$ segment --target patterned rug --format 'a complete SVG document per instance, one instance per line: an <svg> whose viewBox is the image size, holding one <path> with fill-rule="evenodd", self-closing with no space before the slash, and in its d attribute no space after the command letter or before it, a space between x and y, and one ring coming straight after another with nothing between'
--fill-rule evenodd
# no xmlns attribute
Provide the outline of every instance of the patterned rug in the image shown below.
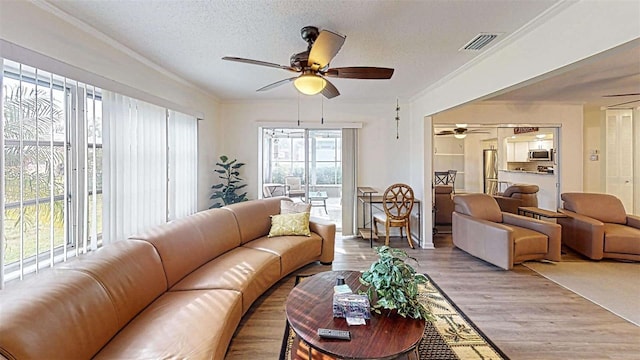
<svg viewBox="0 0 640 360"><path fill-rule="evenodd" d="M427 322L421 343L418 349L420 359L439 360L460 359L464 360L469 359L508 359L508 357L483 334L427 275L429 282L420 288L420 298L423 305L429 307L437 320L433 322ZM287 323L284 336L279 360L297 360L308 359L308 348L304 342L298 340ZM312 350L312 360L328 360L334 358ZM296 284L304 279L311 275L299 275L296 279ZM412 354L399 359L413 359Z"/></svg>

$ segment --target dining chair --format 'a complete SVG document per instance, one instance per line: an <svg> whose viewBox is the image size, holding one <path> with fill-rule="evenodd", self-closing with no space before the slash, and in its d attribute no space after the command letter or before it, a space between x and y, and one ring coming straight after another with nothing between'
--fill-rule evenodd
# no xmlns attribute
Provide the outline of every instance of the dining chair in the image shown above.
<svg viewBox="0 0 640 360"><path fill-rule="evenodd" d="M455 183L457 172L457 170L448 170L447 173L447 185L452 185L453 187L453 192L455 195Z"/></svg>
<svg viewBox="0 0 640 360"><path fill-rule="evenodd" d="M385 225L385 232L386 236L385 245L389 247L389 235L391 227L400 227L400 236L403 238L402 229L406 227L407 239L410 247L414 248L413 242L411 237L410 218L411 213L415 200L413 191L411 187L405 184L397 183L388 187L383 194L383 206L384 214L374 214L374 226L375 234L378 235L378 223Z"/></svg>
<svg viewBox="0 0 640 360"><path fill-rule="evenodd" d="M434 185L446 185L448 184L448 180L449 172L447 171L435 171L434 174Z"/></svg>

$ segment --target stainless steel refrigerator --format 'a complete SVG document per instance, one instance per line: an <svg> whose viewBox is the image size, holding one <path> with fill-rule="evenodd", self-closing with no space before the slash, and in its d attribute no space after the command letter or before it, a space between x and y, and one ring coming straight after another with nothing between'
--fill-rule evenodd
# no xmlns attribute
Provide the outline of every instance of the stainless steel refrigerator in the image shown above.
<svg viewBox="0 0 640 360"><path fill-rule="evenodd" d="M497 152L496 149L483 149L483 173L484 193L493 195L497 192L498 180Z"/></svg>

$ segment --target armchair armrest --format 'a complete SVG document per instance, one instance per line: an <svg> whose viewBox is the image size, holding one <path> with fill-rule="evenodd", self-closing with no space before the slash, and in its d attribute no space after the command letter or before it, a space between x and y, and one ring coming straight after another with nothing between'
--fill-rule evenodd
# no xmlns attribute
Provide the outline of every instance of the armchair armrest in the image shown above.
<svg viewBox="0 0 640 360"><path fill-rule="evenodd" d="M522 203L520 199L495 195L494 194L494 198L498 204L502 212L506 212L510 213L517 214L519 205L520 207Z"/></svg>
<svg viewBox="0 0 640 360"><path fill-rule="evenodd" d="M453 211L452 220L452 237L454 245L470 254L502 268L508 270L513 269L513 254L514 250L513 237L513 232L509 227L502 224L476 218Z"/></svg>
<svg viewBox="0 0 640 360"><path fill-rule="evenodd" d="M627 223L626 223L628 226L640 229L640 216L633 215L627 214Z"/></svg>
<svg viewBox="0 0 640 360"><path fill-rule="evenodd" d="M540 220L518 215L506 213L503 212L503 223L517 226L539 232L544 234L549 238L548 247L548 251L545 258L552 261L561 261L561 245L562 227L557 224Z"/></svg>
<svg viewBox="0 0 640 360"><path fill-rule="evenodd" d="M599 260L603 258L604 244L604 223L596 219L592 218L564 209L558 209L559 212L567 215L567 218L559 218L558 222L562 227L562 241L570 247L594 260Z"/></svg>
<svg viewBox="0 0 640 360"><path fill-rule="evenodd" d="M309 225L310 231L316 233L323 239L322 244L322 252L320 258L320 262L324 264L329 264L333 262L334 258L335 239L336 229L336 224L328 222L315 218L311 218Z"/></svg>

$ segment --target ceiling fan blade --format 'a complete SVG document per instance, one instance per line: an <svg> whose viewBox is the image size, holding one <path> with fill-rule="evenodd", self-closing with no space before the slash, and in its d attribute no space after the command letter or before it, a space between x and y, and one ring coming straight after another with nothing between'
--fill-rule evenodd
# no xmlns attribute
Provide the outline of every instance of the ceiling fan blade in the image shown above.
<svg viewBox="0 0 640 360"><path fill-rule="evenodd" d="M327 30L322 30L313 44L308 59L308 66L312 67L314 70L321 69L327 66L330 62L340 50L345 41L346 37Z"/></svg>
<svg viewBox="0 0 640 360"><path fill-rule="evenodd" d="M323 79L326 81L326 85L322 91L322 95L329 99L333 98L340 95L340 94L336 87L330 82L326 79Z"/></svg>
<svg viewBox="0 0 640 360"><path fill-rule="evenodd" d="M453 135L454 133L453 131L445 130L443 131L439 131L441 132L436 133L436 135Z"/></svg>
<svg viewBox="0 0 640 360"><path fill-rule="evenodd" d="M625 94L620 94L606 95L601 96L603 97L617 97L632 96L636 96L640 95L640 93L629 93Z"/></svg>
<svg viewBox="0 0 640 360"><path fill-rule="evenodd" d="M298 72L298 70L289 66L281 65L273 63L262 61L250 59L235 57L230 57L226 56L221 59L224 60L244 63L269 67L278 68L291 71L294 72Z"/></svg>
<svg viewBox="0 0 640 360"><path fill-rule="evenodd" d="M344 67L340 68L334 68L328 69L324 75L331 77L343 78L362 79L390 79L394 73L394 69L390 68L372 67Z"/></svg>
<svg viewBox="0 0 640 360"><path fill-rule="evenodd" d="M265 86L255 91L264 91L269 90L282 85L290 82L296 79L298 77L293 77L291 78L290 78L282 80L276 82Z"/></svg>

